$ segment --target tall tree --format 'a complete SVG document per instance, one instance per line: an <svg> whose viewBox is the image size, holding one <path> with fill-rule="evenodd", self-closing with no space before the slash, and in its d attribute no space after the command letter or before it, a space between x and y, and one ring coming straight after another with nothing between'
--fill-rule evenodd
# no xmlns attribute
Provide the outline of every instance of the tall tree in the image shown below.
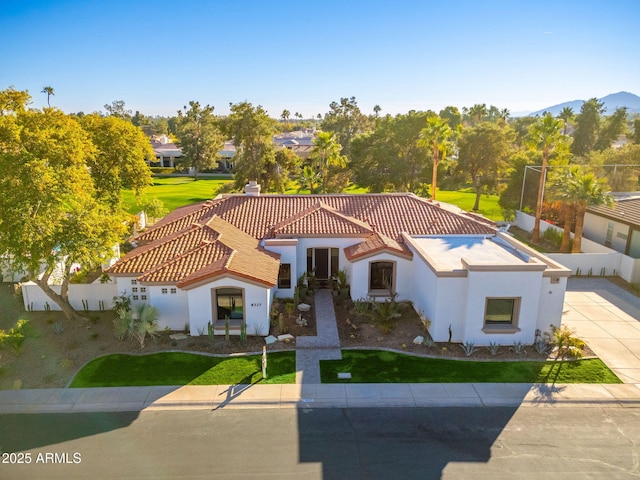
<svg viewBox="0 0 640 480"><path fill-rule="evenodd" d="M103 117L97 114L93 114L84 116L78 120L89 136L96 149L96 155L87 161L94 183L97 198L115 210L121 207L121 189L133 189L138 197L145 188L152 184L150 169L145 161L154 160L154 153L149 141L140 128L127 120L116 116Z"/></svg>
<svg viewBox="0 0 640 480"><path fill-rule="evenodd" d="M380 113L382 109L380 106L380 105L375 104L373 108L374 113L374 117L377 118L380 116Z"/></svg>
<svg viewBox="0 0 640 480"><path fill-rule="evenodd" d="M436 201L437 185L437 169L441 158L446 157L448 143L453 134L452 130L449 126L447 122L438 116L432 116L427 119L426 127L422 129L420 136L419 145L426 147L431 151L433 161L433 165L431 189L431 198Z"/></svg>
<svg viewBox="0 0 640 480"><path fill-rule="evenodd" d="M429 116L435 116L434 112L419 112L411 111L406 114L393 116L387 115L378 119L372 131L357 136L353 139L349 167L353 172L355 181L358 185L368 187L372 192L395 191L407 191L416 192L424 176L430 174L428 166L431 155L431 151L418 145L420 134Z"/></svg>
<svg viewBox="0 0 640 480"><path fill-rule="evenodd" d="M105 104L104 107L107 112L107 115L122 118L131 121L132 117L132 111L126 108L125 102L122 100L116 100L109 104Z"/></svg>
<svg viewBox="0 0 640 480"><path fill-rule="evenodd" d="M633 131L629 136L633 143L636 144L640 144L640 116L639 118L635 118L633 122Z"/></svg>
<svg viewBox="0 0 640 480"><path fill-rule="evenodd" d="M55 109L45 109L45 111L22 111L14 115L0 117L0 171L4 172L0 179L0 225L0 251L7 253L14 268L28 271L31 277L68 318L76 318L77 314L68 302L69 266L76 262L88 268L99 265L112 254L112 247L119 242L124 229L122 216L96 200L87 162L95 156L95 149L85 132L75 119ZM49 284L49 280L60 264L61 294L56 293ZM42 265L45 271L40 275Z"/></svg>
<svg viewBox="0 0 640 480"><path fill-rule="evenodd" d="M315 164L317 170L320 174L322 185L322 193L326 193L327 178L329 167L336 166L344 168L346 165L346 158L341 153L342 146L337 142L335 134L331 132L320 132L313 141L314 145L312 152L312 158Z"/></svg>
<svg viewBox="0 0 640 480"><path fill-rule="evenodd" d="M594 98L592 98L583 103L581 107L580 113L576 118L576 124L573 136L573 141L571 146L572 152L575 156L584 156L595 148L601 127L601 116L605 111L603 103Z"/></svg>
<svg viewBox="0 0 640 480"><path fill-rule="evenodd" d="M540 174L536 206L534 228L532 234L532 242L540 242L540 223L542 208L542 203L548 163L550 154L556 149L557 145L565 141L566 137L561 134L562 124L560 120L555 119L548 112L545 116L539 119L530 127L529 132L528 147L541 153L542 159L542 165Z"/></svg>
<svg viewBox="0 0 640 480"><path fill-rule="evenodd" d="M439 112L439 117L447 121L448 124L454 133L458 131L462 124L462 115L457 107L453 106L448 106Z"/></svg>
<svg viewBox="0 0 640 480"><path fill-rule="evenodd" d="M474 104L471 108L467 109L467 116L469 121L472 126L477 125L483 121L488 114L488 110L486 104Z"/></svg>
<svg viewBox="0 0 640 480"><path fill-rule="evenodd" d="M178 111L179 124L177 134L178 140L177 144L182 150L181 164L193 169L195 182L197 181L199 172L204 169L215 167L219 151L224 147L224 139L218 127L213 113L214 107L207 105L203 107L196 101L189 101L189 109L185 106L183 111Z"/></svg>
<svg viewBox="0 0 640 480"><path fill-rule="evenodd" d="M44 86L42 92L40 93L45 93L47 96L47 102L49 108L50 106L50 97L54 95L54 91L53 87L49 86Z"/></svg>
<svg viewBox="0 0 640 480"><path fill-rule="evenodd" d="M459 149L459 156L457 164L457 168L469 177L475 189L476 197L473 210L478 211L482 188L495 186L502 174L506 170L515 134L512 129L505 125L500 125L489 122L483 122L475 127L467 128L463 130L458 143Z"/></svg>
<svg viewBox="0 0 640 480"><path fill-rule="evenodd" d="M574 110L570 107L564 107L560 113L558 114L558 118L562 120L563 124L563 132L562 130L563 135L567 135L567 131L568 127L575 117Z"/></svg>
<svg viewBox="0 0 640 480"><path fill-rule="evenodd" d="M336 133L337 140L342 146L342 154L350 158L351 144L352 140L356 135L368 131L371 127L371 123L368 117L362 113L354 96L349 98L341 98L339 102L332 101L330 105L330 111L326 114L321 126L322 130Z"/></svg>
<svg viewBox="0 0 640 480"><path fill-rule="evenodd" d="M267 166L275 162L274 156L273 135L275 131L275 122L261 106L254 107L247 101L230 105L231 112L227 119L226 127L228 136L232 138L237 150L234 159L236 163L235 186L240 189L250 180L258 180L265 190L269 189L273 179Z"/></svg>
<svg viewBox="0 0 640 480"><path fill-rule="evenodd" d="M281 120L282 118L285 133L288 132L288 123L290 116L290 111L286 109L284 109L281 115Z"/></svg>
<svg viewBox="0 0 640 480"><path fill-rule="evenodd" d="M595 149L601 151L605 150L611 147L621 134L625 133L627 120L627 107L621 107L616 109L614 113L610 116L606 117L598 134L598 137L595 145Z"/></svg>
<svg viewBox="0 0 640 480"><path fill-rule="evenodd" d="M31 103L31 97L27 91L21 91L17 90L13 87L0 91L0 116L17 113L24 111L29 103Z"/></svg>

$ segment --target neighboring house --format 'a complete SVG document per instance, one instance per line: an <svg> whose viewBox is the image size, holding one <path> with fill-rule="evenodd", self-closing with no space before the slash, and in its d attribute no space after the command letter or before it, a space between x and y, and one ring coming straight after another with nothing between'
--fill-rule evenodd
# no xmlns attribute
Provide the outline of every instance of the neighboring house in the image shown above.
<svg viewBox="0 0 640 480"><path fill-rule="evenodd" d="M611 248L633 258L640 258L640 192L632 192L630 193L612 193L615 202L613 207L603 206L592 206L587 208L584 221L584 237Z"/></svg>
<svg viewBox="0 0 640 480"><path fill-rule="evenodd" d="M150 167L155 167L174 168L182 156L182 150L165 134L151 137L151 144L156 157L154 162L149 162ZM277 148L286 148L292 150L301 157L305 159L309 157L314 147L313 142L313 133L305 131L303 132L293 132L274 136L274 146ZM234 165L233 158L236 153L236 148L232 141L226 141L224 147L218 154L218 162L220 170L231 170Z"/></svg>
<svg viewBox="0 0 640 480"><path fill-rule="evenodd" d="M351 286L351 298L355 300L369 297L381 302L397 293L397 299L410 301L421 316L431 320L430 333L436 341L471 341L477 344L533 342L537 330L547 331L551 324L560 325L568 270L503 233L498 232L490 222L448 209L412 194L322 195L259 195L257 185L250 185L245 195L223 195L211 200L177 209L135 239L137 247L106 271L116 280L119 293L132 296L134 303L147 302L159 308L161 325L174 329L189 328L191 335L203 335L212 324L216 333L224 333L225 318L229 318L233 334L238 332L243 321L249 334L268 334L271 303L274 297L292 298L298 278L311 271L320 284L345 269Z"/></svg>
<svg viewBox="0 0 640 480"><path fill-rule="evenodd" d="M164 135L153 136L151 139L151 144L155 154L156 160L155 162L150 163L150 166L157 167L174 168L176 164L182 156L181 148L174 144L168 136L163 134Z"/></svg>

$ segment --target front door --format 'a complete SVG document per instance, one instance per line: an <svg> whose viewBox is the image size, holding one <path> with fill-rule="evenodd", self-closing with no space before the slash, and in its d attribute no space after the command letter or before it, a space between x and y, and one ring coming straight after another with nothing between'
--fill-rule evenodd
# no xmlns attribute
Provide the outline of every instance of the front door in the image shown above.
<svg viewBox="0 0 640 480"><path fill-rule="evenodd" d="M317 279L322 280L327 280L329 277L329 249L325 248L315 248L315 275Z"/></svg>

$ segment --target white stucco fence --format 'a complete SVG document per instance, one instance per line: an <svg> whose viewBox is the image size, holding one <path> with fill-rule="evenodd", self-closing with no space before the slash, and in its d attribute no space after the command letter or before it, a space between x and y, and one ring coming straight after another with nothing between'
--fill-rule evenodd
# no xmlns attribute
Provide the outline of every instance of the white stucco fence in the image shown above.
<svg viewBox="0 0 640 480"><path fill-rule="evenodd" d="M107 310L111 310L114 296L118 295L116 283L96 283L92 284L69 284L69 301L73 308L79 311L88 310L92 311ZM22 284L22 291L24 302L24 306L25 310L42 311L47 310L47 303L51 311L59 311L60 307L34 282L27 282ZM55 292L59 294L61 289L61 285L52 285L51 287ZM83 300L88 303L83 305Z"/></svg>
<svg viewBox="0 0 640 480"><path fill-rule="evenodd" d="M635 259L583 237L581 245L583 253L577 254L547 254L548 257L570 269L575 276L579 271L580 275L607 276L618 276L631 283L640 283L640 259ZM529 232L533 230L535 220L533 216L517 211L515 224L520 228ZM562 233L562 229L541 220L540 225L541 236L547 229L553 229Z"/></svg>

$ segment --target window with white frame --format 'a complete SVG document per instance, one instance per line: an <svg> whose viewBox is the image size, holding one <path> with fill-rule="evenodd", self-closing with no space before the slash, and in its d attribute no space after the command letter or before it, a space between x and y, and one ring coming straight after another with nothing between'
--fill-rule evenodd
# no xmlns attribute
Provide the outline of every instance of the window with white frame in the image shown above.
<svg viewBox="0 0 640 480"><path fill-rule="evenodd" d="M173 287L175 288L171 288L170 291L171 294L176 294L177 292L177 288Z"/></svg>
<svg viewBox="0 0 640 480"><path fill-rule="evenodd" d="M137 285L137 280L133 279L132 281L131 279L131 285Z"/></svg>
<svg viewBox="0 0 640 480"><path fill-rule="evenodd" d="M166 294L168 293L168 289L166 288L162 288L161 291L162 294Z"/></svg>

